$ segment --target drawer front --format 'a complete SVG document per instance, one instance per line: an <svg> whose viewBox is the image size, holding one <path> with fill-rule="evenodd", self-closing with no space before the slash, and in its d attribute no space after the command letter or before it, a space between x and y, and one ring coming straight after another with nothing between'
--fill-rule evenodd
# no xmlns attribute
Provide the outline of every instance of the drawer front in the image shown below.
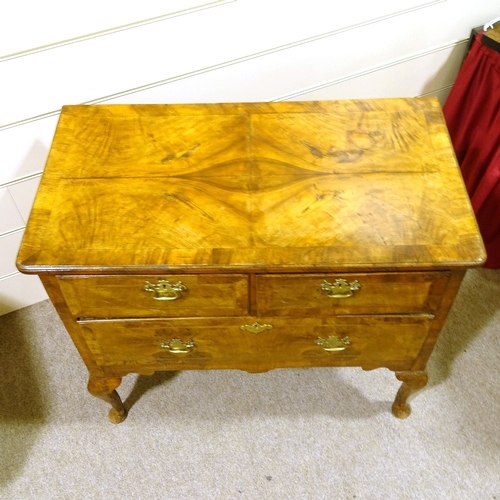
<svg viewBox="0 0 500 500"><path fill-rule="evenodd" d="M447 272L417 272L413 273L384 273L328 275L317 274L311 275L257 275L257 309L259 315L288 316L347 314L400 314L433 313L438 307L449 277Z"/></svg>
<svg viewBox="0 0 500 500"><path fill-rule="evenodd" d="M165 276L120 276L62 277L59 281L62 292L72 314L78 317L91 318L123 318L200 316L235 316L248 314L248 280L246 275L199 275Z"/></svg>
<svg viewBox="0 0 500 500"><path fill-rule="evenodd" d="M349 366L361 366L368 368L383 366L399 370L409 369L414 358L418 355L428 332L430 320L427 316L358 316L323 319L269 318L225 318L155 320L93 321L80 321L83 334L98 364L102 366L126 367L131 371L143 369L160 370L205 369L240 369L257 372L282 367Z"/></svg>

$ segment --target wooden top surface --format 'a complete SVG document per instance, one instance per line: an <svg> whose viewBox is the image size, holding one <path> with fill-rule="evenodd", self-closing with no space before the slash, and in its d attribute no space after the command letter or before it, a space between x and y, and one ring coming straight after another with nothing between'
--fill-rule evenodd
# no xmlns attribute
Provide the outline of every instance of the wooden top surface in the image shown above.
<svg viewBox="0 0 500 500"><path fill-rule="evenodd" d="M24 272L134 272L261 269L266 270L373 268L428 268L479 265L485 258L483 246L450 142L439 104L434 98L198 105L118 105L64 106L18 259L18 268Z"/></svg>
<svg viewBox="0 0 500 500"><path fill-rule="evenodd" d="M500 22L492 29L490 29L485 32L484 33L482 40L481 40L483 44L488 46L492 48L498 52L500 52Z"/></svg>

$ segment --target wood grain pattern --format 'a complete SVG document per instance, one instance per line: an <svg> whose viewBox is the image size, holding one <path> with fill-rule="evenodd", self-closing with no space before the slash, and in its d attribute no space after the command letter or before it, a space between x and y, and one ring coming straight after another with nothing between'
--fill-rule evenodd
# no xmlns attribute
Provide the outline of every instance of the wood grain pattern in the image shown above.
<svg viewBox="0 0 500 500"><path fill-rule="evenodd" d="M177 300L155 300L151 294L143 289L147 282L157 283L160 279L176 283L180 277L160 276L96 276L61 278L59 283L71 313L76 317L91 317L96 318L119 317L188 317L211 316L235 316L248 314L248 279L246 275L183 275L180 282L187 288Z"/></svg>
<svg viewBox="0 0 500 500"><path fill-rule="evenodd" d="M426 337L431 318L423 316L354 316L330 318L293 318L259 317L258 322L273 327L258 334L241 330L241 325L254 323L255 317L156 320L88 321L80 323L83 333L98 365L108 367L112 373L128 372L131 364L155 370L209 369L240 369L252 372L269 370L280 367L347 366L362 366L366 368L385 367L400 370L410 369L412 361L419 351ZM314 342L319 338L326 338L332 335L351 338L351 345L341 352L327 352ZM173 354L161 347L161 343L179 337L184 343L192 340L195 345L191 352L184 354Z"/></svg>
<svg viewBox="0 0 500 500"><path fill-rule="evenodd" d="M74 271L110 272L125 268L131 272L154 272L160 269L213 268L234 270L239 266L269 269L296 267L312 269L322 266L395 267L477 265L484 261L484 250L436 99L401 100L193 105L128 106L124 105L74 106L64 107L17 265L24 272Z"/></svg>
<svg viewBox="0 0 500 500"><path fill-rule="evenodd" d="M258 311L260 315L294 316L306 314L313 316L325 316L336 314L402 314L433 313L438 306L448 280L449 273L382 273L356 274L346 273L342 275L320 274L294 275L258 275ZM340 277L344 278L349 282L358 281L360 289L347 298L330 298L326 292L320 289L324 281L331 283Z"/></svg>
<svg viewBox="0 0 500 500"><path fill-rule="evenodd" d="M365 369L385 367L397 372L401 385L392 412L402 418L409 415L408 396L426 383L425 368L467 268L485 261L484 249L436 99L399 99L389 100L192 105L104 106L65 106L19 254L18 267L24 273L38 273L89 371L89 392L111 405L110 420L117 424L127 416L116 388L127 373L151 374L158 370L233 369L260 372L280 367L359 366ZM180 288L174 300L156 300L150 286L164 279ZM343 278L352 288L353 295L341 298L324 284L332 283Z"/></svg>

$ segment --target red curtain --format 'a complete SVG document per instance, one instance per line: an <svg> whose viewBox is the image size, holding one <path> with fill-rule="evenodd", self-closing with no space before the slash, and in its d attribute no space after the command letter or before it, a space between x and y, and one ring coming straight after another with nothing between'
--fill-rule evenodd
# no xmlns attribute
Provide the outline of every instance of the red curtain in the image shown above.
<svg viewBox="0 0 500 500"><path fill-rule="evenodd" d="M456 81L444 106L443 111L457 157L485 245L488 256L485 267L500 268L500 52L481 44L482 33L476 39L462 66Z"/></svg>

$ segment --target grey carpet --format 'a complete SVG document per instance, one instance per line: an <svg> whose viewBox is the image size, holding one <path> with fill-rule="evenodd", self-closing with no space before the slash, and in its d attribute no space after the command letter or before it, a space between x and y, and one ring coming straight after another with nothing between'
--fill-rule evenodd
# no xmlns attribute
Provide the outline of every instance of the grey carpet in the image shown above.
<svg viewBox="0 0 500 500"><path fill-rule="evenodd" d="M277 370L261 374L230 371L159 373L151 377L128 375L119 390L131 412L127 420L118 426L107 422L108 405L86 393L86 370L49 301L0 317L0 499L215 499L270 500L293 499L453 499L500 499L500 271L479 269L469 271L428 367L430 384L411 400L413 412L407 420L397 420L389 411L399 384L389 370L331 369Z"/></svg>

